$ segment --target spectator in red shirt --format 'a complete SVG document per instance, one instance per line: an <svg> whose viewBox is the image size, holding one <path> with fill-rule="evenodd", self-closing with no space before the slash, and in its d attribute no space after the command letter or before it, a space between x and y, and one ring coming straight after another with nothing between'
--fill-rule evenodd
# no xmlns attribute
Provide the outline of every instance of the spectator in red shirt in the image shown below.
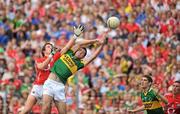
<svg viewBox="0 0 180 114"><path fill-rule="evenodd" d="M166 108L165 107L166 111L166 114L180 114L180 80L176 81L175 81L173 85L173 89L172 93L169 93L164 96L167 98L168 102L168 104Z"/></svg>

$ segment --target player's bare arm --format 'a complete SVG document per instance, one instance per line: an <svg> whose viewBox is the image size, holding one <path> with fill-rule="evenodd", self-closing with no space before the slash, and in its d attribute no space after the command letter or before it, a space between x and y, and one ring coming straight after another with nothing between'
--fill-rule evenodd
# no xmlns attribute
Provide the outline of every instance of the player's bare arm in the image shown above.
<svg viewBox="0 0 180 114"><path fill-rule="evenodd" d="M44 62L40 63L36 62L37 68L42 70L47 68L49 63L50 63L51 60L53 56L51 53L46 60Z"/></svg>
<svg viewBox="0 0 180 114"><path fill-rule="evenodd" d="M98 39L88 40L83 39L83 40L77 42L77 46L78 45L81 47L86 47L86 46L94 44L99 42L99 40Z"/></svg>
<svg viewBox="0 0 180 114"><path fill-rule="evenodd" d="M99 43L99 40L97 39L90 40L86 40L82 39L82 40L77 42L71 49L73 52L76 52L79 48L84 47L86 47L93 44L98 43Z"/></svg>
<svg viewBox="0 0 180 114"><path fill-rule="evenodd" d="M100 47L98 47L98 49L94 52L92 56L86 60L83 61L85 61L84 65L85 63L85 67L87 65L95 59L101 51L103 47L107 42L107 38L105 37L107 33L105 33L104 32L103 37Z"/></svg>

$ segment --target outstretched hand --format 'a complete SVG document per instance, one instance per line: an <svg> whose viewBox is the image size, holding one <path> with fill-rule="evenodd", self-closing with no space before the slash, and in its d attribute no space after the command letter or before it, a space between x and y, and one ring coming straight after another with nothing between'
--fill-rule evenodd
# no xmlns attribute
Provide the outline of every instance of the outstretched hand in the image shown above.
<svg viewBox="0 0 180 114"><path fill-rule="evenodd" d="M104 32L101 37L101 39L99 39L99 43L103 45L103 44L107 44L108 42L108 37L107 36L108 32Z"/></svg>
<svg viewBox="0 0 180 114"><path fill-rule="evenodd" d="M77 26L79 27L74 27L74 34L78 37L81 35L84 30L85 27L82 25Z"/></svg>

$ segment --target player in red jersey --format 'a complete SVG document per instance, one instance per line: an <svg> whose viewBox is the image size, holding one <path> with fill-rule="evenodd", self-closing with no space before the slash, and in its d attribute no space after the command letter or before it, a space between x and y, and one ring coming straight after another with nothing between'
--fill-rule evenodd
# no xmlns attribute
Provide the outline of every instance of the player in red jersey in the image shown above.
<svg viewBox="0 0 180 114"><path fill-rule="evenodd" d="M54 63L60 56L61 55L60 52L58 52L54 54L53 53L54 48L53 44L52 44L48 42L46 43L45 43L42 49L42 57L38 58L35 59L36 76L36 78L33 84L32 90L31 91L29 95L25 104L25 106L22 112L20 113L23 114L27 114L32 108L36 103L38 99L40 99L42 96L43 89L43 85L45 81L48 77L50 73L50 69L52 65L53 66Z"/></svg>
<svg viewBox="0 0 180 114"><path fill-rule="evenodd" d="M179 81L175 81L173 85L173 92L171 93L166 94L165 97L167 98L168 102L168 104L165 109L166 113L167 114L180 114L180 79Z"/></svg>

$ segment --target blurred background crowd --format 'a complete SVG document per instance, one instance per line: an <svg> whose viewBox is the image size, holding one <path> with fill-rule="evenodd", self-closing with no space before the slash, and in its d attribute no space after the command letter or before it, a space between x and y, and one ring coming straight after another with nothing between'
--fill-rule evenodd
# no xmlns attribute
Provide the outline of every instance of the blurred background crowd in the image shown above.
<svg viewBox="0 0 180 114"><path fill-rule="evenodd" d="M145 74L151 74L154 80L154 86L159 89L162 95L172 91L172 83L176 80L180 80L180 15L180 1L176 0L0 0L0 96L0 114L4 111L8 114L17 114L23 107L27 97L31 89L36 73L34 66L34 57L39 57L41 53L41 49L45 42L53 42L55 46L60 48L64 46L73 34L73 26L84 24L86 29L82 37L85 39L95 39L100 37L103 32L107 29L106 21L109 16L118 16L120 20L120 26L116 29L110 31L108 35L109 43L105 45L102 51L96 60L73 76L69 78L67 92L67 102L68 114L75 114L78 108L79 114L126 114L128 109L134 108L142 104L139 97L140 87L139 87L141 76ZM41 101L33 107L32 113L36 114L40 114ZM94 48L88 48L88 55L92 55ZM52 113L56 114L56 108L52 107Z"/></svg>

